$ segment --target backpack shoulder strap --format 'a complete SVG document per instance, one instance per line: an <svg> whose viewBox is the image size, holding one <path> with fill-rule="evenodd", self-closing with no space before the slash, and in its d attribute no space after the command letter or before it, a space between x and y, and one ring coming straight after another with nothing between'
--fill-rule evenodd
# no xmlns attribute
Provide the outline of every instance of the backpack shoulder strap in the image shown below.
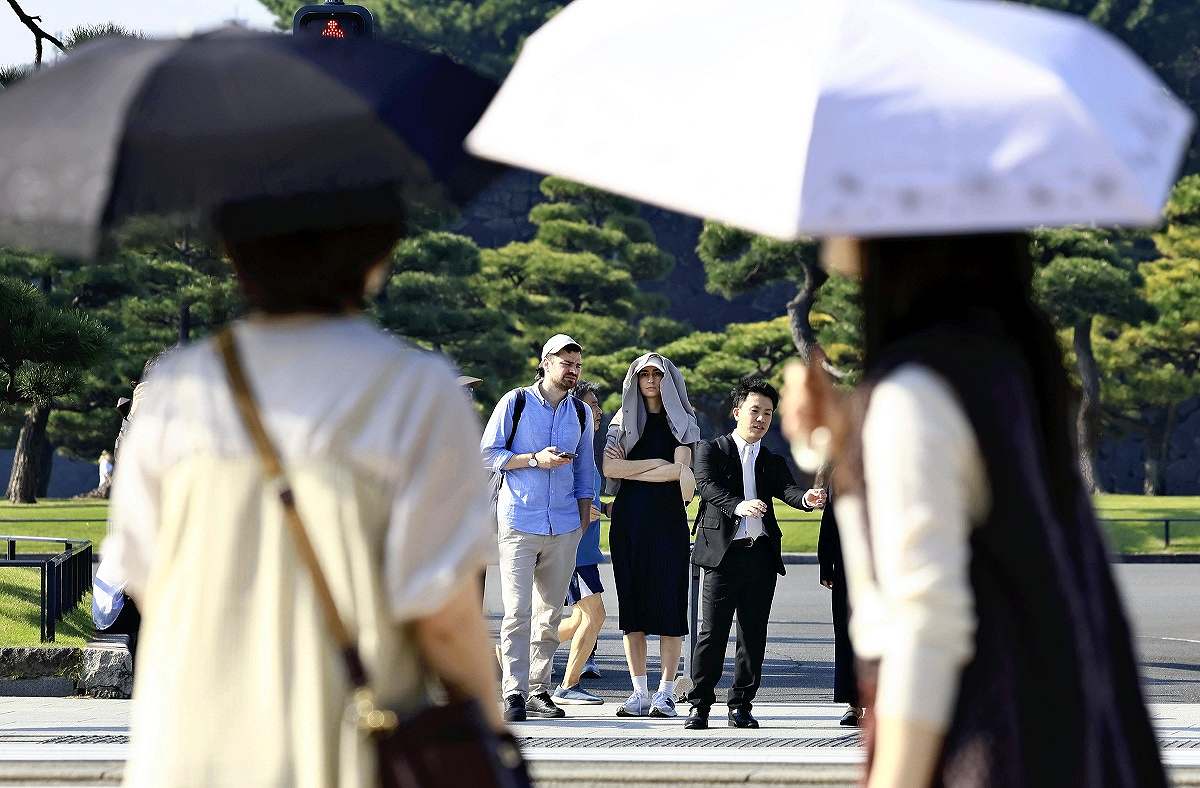
<svg viewBox="0 0 1200 788"><path fill-rule="evenodd" d="M518 389L513 407L512 426L506 441L505 447L507 451L511 451L517 428L521 418L522 413L526 403L526 392L522 389Z"/></svg>
<svg viewBox="0 0 1200 788"><path fill-rule="evenodd" d="M571 398L573 401L579 422L580 430L582 436L586 421L585 407L584 403L573 395Z"/></svg>

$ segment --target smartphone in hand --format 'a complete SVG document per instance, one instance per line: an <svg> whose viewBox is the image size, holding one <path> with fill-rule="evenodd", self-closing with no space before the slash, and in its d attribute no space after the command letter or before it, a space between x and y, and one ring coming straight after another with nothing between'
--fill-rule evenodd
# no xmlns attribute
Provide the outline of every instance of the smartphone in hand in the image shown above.
<svg viewBox="0 0 1200 788"><path fill-rule="evenodd" d="M579 456L576 453L561 451L556 452L557 456L564 458L573 460Z"/></svg>

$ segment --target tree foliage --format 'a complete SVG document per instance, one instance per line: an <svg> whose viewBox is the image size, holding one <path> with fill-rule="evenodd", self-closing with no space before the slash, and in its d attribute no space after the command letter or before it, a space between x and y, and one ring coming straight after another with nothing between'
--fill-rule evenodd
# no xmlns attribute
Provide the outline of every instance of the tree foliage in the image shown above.
<svg viewBox="0 0 1200 788"><path fill-rule="evenodd" d="M4 381L4 402L9 405L49 404L77 392L82 383L82 372L100 360L108 347L108 334L103 325L86 313L73 309L58 309L49 304L44 294L35 286L11 277L0 277L0 375Z"/></svg>
<svg viewBox="0 0 1200 788"><path fill-rule="evenodd" d="M674 264L673 258L658 247L651 227L637 215L637 205L631 201L557 177L546 177L540 187L546 201L532 207L529 217L536 229L533 239L482 251L482 273L489 288L488 303L510 316L514 330L524 337L531 355L535 357L544 338L559 332L568 333L583 344L590 358L645 341L679 336L687 327L663 317L664 299L642 292L638 284L663 278Z"/></svg>
<svg viewBox="0 0 1200 788"><path fill-rule="evenodd" d="M445 354L456 362L463 372L483 379L482 398L497 397L505 390L505 384L525 373L527 361L506 314L488 303L486 286L481 273L481 251L470 238L443 232L432 232L405 240L398 245L392 256L393 273L374 310L384 326L420 346Z"/></svg>
<svg viewBox="0 0 1200 788"><path fill-rule="evenodd" d="M1176 185L1167 208L1168 224L1154 238L1162 257L1138 266L1142 282L1139 292L1154 312L1154 318L1136 325L1122 324L1108 318L1097 318L1096 355L1102 371L1101 384L1105 405L1120 424L1140 434L1145 441L1144 492L1154 494L1166 493L1165 470L1177 407L1184 401L1200 394L1200 256L1193 256L1200 245L1200 214L1197 197L1200 176L1189 176Z"/></svg>

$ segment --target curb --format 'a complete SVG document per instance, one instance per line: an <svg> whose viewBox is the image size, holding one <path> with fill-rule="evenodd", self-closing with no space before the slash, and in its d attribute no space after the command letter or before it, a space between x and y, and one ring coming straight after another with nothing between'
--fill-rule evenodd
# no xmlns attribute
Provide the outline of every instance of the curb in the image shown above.
<svg viewBox="0 0 1200 788"><path fill-rule="evenodd" d="M1147 553L1145 554L1119 554L1111 556L1111 562L1116 563L1139 564L1195 564L1200 563L1200 553Z"/></svg>
<svg viewBox="0 0 1200 788"><path fill-rule="evenodd" d="M530 765L531 774L539 788L653 788L676 785L698 788L723 788L736 785L806 786L810 788L852 788L861 784L861 768L818 764L790 765L751 765L663 763L588 763L586 773L581 773L580 764L532 761ZM0 778L0 785L41 786L79 786L120 785L125 763L118 761L68 762L64 763L15 761L6 763ZM1168 782L1176 788L1200 785L1200 769L1168 767Z"/></svg>

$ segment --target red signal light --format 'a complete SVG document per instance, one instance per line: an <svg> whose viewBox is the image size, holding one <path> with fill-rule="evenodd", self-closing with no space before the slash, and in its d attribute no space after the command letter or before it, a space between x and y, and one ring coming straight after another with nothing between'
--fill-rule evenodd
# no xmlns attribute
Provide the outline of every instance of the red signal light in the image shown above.
<svg viewBox="0 0 1200 788"><path fill-rule="evenodd" d="M329 19L320 33L320 37L340 39L346 38L346 32L341 26L336 19Z"/></svg>

